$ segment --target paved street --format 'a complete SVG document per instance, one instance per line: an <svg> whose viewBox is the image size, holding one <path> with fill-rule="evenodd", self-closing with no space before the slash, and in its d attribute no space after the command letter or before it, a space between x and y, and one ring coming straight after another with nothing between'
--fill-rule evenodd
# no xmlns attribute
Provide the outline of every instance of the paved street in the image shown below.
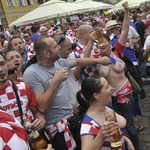
<svg viewBox="0 0 150 150"><path fill-rule="evenodd" d="M145 130L141 131L139 134L140 141L142 150L150 150L150 84L146 84L148 85L144 85L144 87L146 94L147 95L145 99L142 100L141 98L139 101L140 106L143 116L139 117L135 117L135 123L138 124L143 125L145 128Z"/></svg>

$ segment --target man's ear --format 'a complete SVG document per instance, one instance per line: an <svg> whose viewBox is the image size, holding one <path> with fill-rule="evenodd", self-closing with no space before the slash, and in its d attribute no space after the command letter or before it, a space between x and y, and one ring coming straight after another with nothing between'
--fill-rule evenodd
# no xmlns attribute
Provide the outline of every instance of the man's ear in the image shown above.
<svg viewBox="0 0 150 150"><path fill-rule="evenodd" d="M46 50L44 50L43 53L46 57L50 57L50 52Z"/></svg>

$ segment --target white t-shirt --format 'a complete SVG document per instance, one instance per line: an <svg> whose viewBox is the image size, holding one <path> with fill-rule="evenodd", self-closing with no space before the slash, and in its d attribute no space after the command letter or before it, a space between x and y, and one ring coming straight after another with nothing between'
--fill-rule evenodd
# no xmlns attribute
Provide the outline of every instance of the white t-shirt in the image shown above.
<svg viewBox="0 0 150 150"><path fill-rule="evenodd" d="M143 49L144 50L146 50L147 46L150 45L150 35L148 36L147 37L144 44ZM150 66L150 63L148 62L147 62L146 66Z"/></svg>

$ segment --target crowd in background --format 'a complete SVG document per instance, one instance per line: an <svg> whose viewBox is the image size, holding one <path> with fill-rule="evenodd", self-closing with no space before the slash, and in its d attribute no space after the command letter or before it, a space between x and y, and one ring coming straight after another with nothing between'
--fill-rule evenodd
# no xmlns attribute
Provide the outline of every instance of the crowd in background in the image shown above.
<svg viewBox="0 0 150 150"><path fill-rule="evenodd" d="M22 120L18 112L18 108L12 106L16 104L11 81L15 83L22 103L23 115L32 122L30 128L34 127L38 130L44 127L47 129L49 134L52 139L52 145L55 150L63 149L64 150L68 149L73 150L77 146L76 150L81 149L81 142L83 149L99 149L105 147L109 147L107 141L109 141L105 126L101 125L104 123L104 111L108 112L113 109L117 114L118 125L115 124L116 128L125 128L129 134L129 139L124 135L121 129L122 142L121 149L125 150L126 144L129 150L140 150L138 133L144 129L143 125L134 126L133 116L142 116L138 103L138 98L144 99L146 96L143 86L143 82L150 82L150 8L146 7L131 9L129 10L127 2L123 6L124 10L106 15L101 12L101 15L91 14L83 14L78 16L47 20L39 26L32 25L30 28L22 27L14 27L10 29L6 29L0 24L0 69L0 100L0 109L7 112L14 117L22 124ZM132 88L124 72L125 63L119 55L126 56L136 69L137 73L134 77L142 89L139 95L133 93ZM73 114L83 120L81 126L81 134L78 128L78 130L74 132L71 126L70 129L73 135L74 139L70 135L66 126L67 121L71 123ZM65 129L59 129L60 124L65 124ZM96 35L103 39L103 46ZM93 130L93 126L99 130ZM127 89L125 94L123 89ZM101 116L96 116L98 112ZM81 135L81 140L77 137ZM23 137L26 144L27 140ZM108 131L111 133L115 131ZM60 130L64 133L58 131Z"/></svg>

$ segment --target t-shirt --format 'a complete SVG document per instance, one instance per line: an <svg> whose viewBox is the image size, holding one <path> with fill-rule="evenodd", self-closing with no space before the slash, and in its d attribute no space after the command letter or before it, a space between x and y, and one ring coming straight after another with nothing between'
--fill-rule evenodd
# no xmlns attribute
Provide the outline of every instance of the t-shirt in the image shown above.
<svg viewBox="0 0 150 150"><path fill-rule="evenodd" d="M26 133L24 129L18 121L10 115L5 112L4 112L0 110L0 149L3 150L30 150L29 145L27 141L27 137Z"/></svg>
<svg viewBox="0 0 150 150"><path fill-rule="evenodd" d="M143 49L143 50L147 50L146 49L149 44L150 47L150 35L148 36L147 37L144 44ZM145 65L150 66L150 55L149 55L147 64Z"/></svg>
<svg viewBox="0 0 150 150"><path fill-rule="evenodd" d="M37 64L33 64L26 69L23 75L24 82L28 84L32 89L35 92L46 92L50 85L54 75L56 71L62 69L60 68L66 67L70 68L70 64L69 63L66 59L60 58L60 59L56 61L52 67L48 67ZM46 120L46 127L48 127L53 124L59 122L60 120L69 118L72 114L73 113L71 105L69 101L69 98L67 84L66 80L60 84L58 89L57 94L53 103L50 107L45 114Z"/></svg>
<svg viewBox="0 0 150 150"><path fill-rule="evenodd" d="M11 82L8 80L7 84L4 88L0 89L0 109L7 112L9 114L14 117L21 123L21 121L19 109L17 103L16 97L14 92L13 89ZM23 113L26 117L28 120L32 121L34 118L30 109L28 108L33 107L37 106L36 105L36 102L35 97L33 92L29 86L23 82L14 82L16 86L19 98L20 98L20 102L22 109Z"/></svg>
<svg viewBox="0 0 150 150"><path fill-rule="evenodd" d="M90 135L95 137L101 129L101 125L99 124L94 120L86 114L85 115L82 122L81 127L80 133L81 137L83 136ZM119 148L113 148L111 147L109 138L106 138L101 149L102 150L126 150L125 146L125 142L123 133L120 131L121 141L121 149Z"/></svg>

